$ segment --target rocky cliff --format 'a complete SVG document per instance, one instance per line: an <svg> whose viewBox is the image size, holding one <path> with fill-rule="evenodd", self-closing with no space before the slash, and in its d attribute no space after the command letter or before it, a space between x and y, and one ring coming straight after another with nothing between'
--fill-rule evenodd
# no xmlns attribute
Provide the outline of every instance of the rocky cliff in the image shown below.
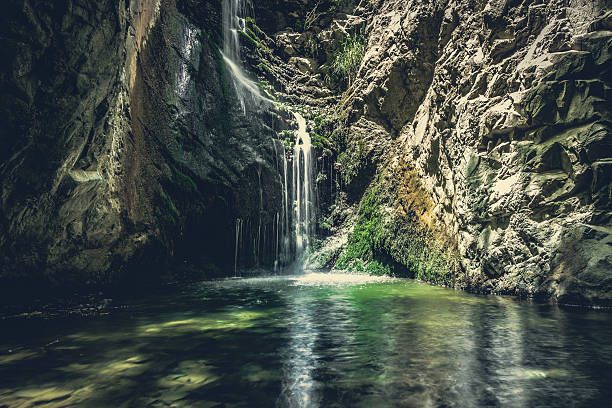
<svg viewBox="0 0 612 408"><path fill-rule="evenodd" d="M612 294L611 179L612 140L610 136L610 48L612 39L610 1L528 1L510 0L437 2L376 0L370 1L312 1L302 8L298 2L281 2L294 20L275 18L262 9L259 15L286 69L299 71L285 86L287 92L307 95L306 103L321 109L329 150L340 178L332 181L340 190L326 214L332 234L313 257L315 264L377 273L394 272L473 291L500 293L556 299L565 303L610 303ZM339 62L355 49L362 54L355 70L336 75ZM267 0L260 8L277 9L277 2ZM321 126L314 122L312 132L320 131Z"/></svg>
<svg viewBox="0 0 612 408"><path fill-rule="evenodd" d="M210 276L229 273L233 266L235 218L253 219L263 226L271 224L279 204L275 146L271 138L290 125L284 113L271 108L259 113L257 106L244 108L238 103L229 72L220 55L221 2L157 0L120 1L11 1L2 5L2 54L0 113L2 118L0 158L1 199L0 212L0 277L3 289L34 285L68 287L86 284L145 283L189 275ZM265 259L265 254L247 246L247 250Z"/></svg>
<svg viewBox="0 0 612 408"><path fill-rule="evenodd" d="M12 0L2 7L1 131L0 276L5 285L44 281L62 284L154 280L171 270L176 278L190 271L204 271L203 276L231 273L239 225L247 225L244 266L270 263L272 241L283 199L279 162L292 125L282 103L304 112L317 154L317 237L310 259L313 265L376 273L392 273L468 290L558 299L561 303L612 303L612 149L610 112L612 19L608 0L447 0L434 2L413 0L253 0L253 13L241 33L244 61L278 106L241 108L221 54L221 2L200 0L59 1Z"/></svg>

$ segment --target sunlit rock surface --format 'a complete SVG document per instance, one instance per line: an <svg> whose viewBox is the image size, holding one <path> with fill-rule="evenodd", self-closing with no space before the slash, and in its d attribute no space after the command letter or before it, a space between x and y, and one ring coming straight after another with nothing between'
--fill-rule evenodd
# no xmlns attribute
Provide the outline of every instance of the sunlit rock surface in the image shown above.
<svg viewBox="0 0 612 408"><path fill-rule="evenodd" d="M367 263L379 262L412 271L412 276L442 284L478 291L551 298L567 303L605 303L612 301L611 173L612 145L610 134L610 49L612 37L610 1L395 1L345 2L324 12L311 2L301 10L293 1L269 1L261 6L259 21L274 40L287 72L298 62L313 57L318 68L306 68L298 63L293 81L284 84L288 94L297 88L311 106L317 106L326 90L333 90L339 97L327 101L339 119L334 126L347 132L346 146L332 145L341 179L337 184L349 196L334 195L330 209L333 238L325 240L315 265L339 266L335 259L352 259L358 234L346 238L346 225L358 232L364 229L364 214L383 227L370 228L378 238L357 242ZM368 41L355 79L349 87L324 81L340 43L357 31ZM283 4L306 22L275 19L265 10ZM360 263L352 260L340 266L366 270ZM376 218L366 211L375 195ZM444 261L437 262L426 255L437 252ZM340 242L345 250L335 249Z"/></svg>

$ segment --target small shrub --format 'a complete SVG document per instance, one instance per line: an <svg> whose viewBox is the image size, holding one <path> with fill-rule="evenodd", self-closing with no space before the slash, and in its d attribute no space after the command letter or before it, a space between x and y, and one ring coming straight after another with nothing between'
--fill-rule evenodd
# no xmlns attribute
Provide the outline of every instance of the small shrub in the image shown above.
<svg viewBox="0 0 612 408"><path fill-rule="evenodd" d="M330 73L333 78L345 81L348 85L349 88L356 76L365 52L366 43L365 38L362 34L355 34L348 37L344 40L339 49L334 56L330 66Z"/></svg>

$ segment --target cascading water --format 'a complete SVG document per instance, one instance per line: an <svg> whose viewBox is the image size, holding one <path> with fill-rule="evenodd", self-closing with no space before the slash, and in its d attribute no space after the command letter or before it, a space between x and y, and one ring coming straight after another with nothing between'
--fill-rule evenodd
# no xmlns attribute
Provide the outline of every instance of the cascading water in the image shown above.
<svg viewBox="0 0 612 408"><path fill-rule="evenodd" d="M298 124L293 155L293 182L294 214L294 225L296 237L296 256L298 257L302 254L309 244L310 237L312 232L312 219L314 212L314 189L312 159L312 149L310 136L306 129L306 121L303 116L296 112L294 114Z"/></svg>
<svg viewBox="0 0 612 408"><path fill-rule="evenodd" d="M258 87L248 76L243 69L242 64L240 48L240 33L245 30L245 21L248 14L248 8L245 0L223 0L222 16L223 32L223 58L232 73L237 96L241 104L243 111L246 112L246 101L250 98L258 101L266 99L262 96Z"/></svg>
<svg viewBox="0 0 612 408"><path fill-rule="evenodd" d="M235 248L234 271L234 276L238 276L238 260L239 252L241 244L243 220L239 218L236 219L235 230Z"/></svg>
<svg viewBox="0 0 612 408"><path fill-rule="evenodd" d="M310 136L307 130L305 117L295 111L294 116L298 124L298 128L295 133L295 143L289 158L285 146L281 143L281 149L275 148L276 154L282 158L282 165L278 165L281 202L281 212L275 214L272 225L262 224L261 217L251 225L247 219L247 237L252 237L252 254L247 254L257 267L266 255L272 256L275 271L285 266L289 265L295 260L299 260L310 244L314 230L316 211L316 187L312 144ZM244 221L237 219L236 224L235 260L234 265L237 272L244 237L242 231ZM258 172L258 185L259 211L263 214L263 186Z"/></svg>
<svg viewBox="0 0 612 408"><path fill-rule="evenodd" d="M238 272L245 234L252 239L252 254L245 254L258 266L266 255L273 257L275 270L283 266L289 265L294 259L299 259L309 245L313 227L315 189L311 140L306 128L306 121L302 115L296 112L294 116L298 124L290 169L288 164L287 151L282 142L280 153L276 146L276 141L272 141L276 157L282 156L282 169L277 165L282 200L281 205L282 213L277 213L270 228L262 222L262 215L254 224L246 220L246 231L243 233L244 220L236 219L236 235L234 269ZM240 32L245 30L248 11L246 0L223 0L223 58L232 75L238 99L245 114L248 106L260 106L262 102L273 102L262 95L257 85L249 77L242 66L240 47ZM263 202L261 174L258 169L260 210L263 215Z"/></svg>

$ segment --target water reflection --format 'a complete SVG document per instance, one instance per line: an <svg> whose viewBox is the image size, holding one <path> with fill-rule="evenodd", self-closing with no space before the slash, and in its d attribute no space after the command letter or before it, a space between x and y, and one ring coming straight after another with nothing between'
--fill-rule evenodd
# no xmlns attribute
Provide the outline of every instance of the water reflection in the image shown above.
<svg viewBox="0 0 612 408"><path fill-rule="evenodd" d="M285 351L280 352L285 363L283 367L282 391L276 406L313 407L318 406L318 402L313 396L314 381L313 375L318 357L315 353L314 346L319 334L313 322L311 303L307 297L298 295L288 307L287 326L289 331L288 338L288 344Z"/></svg>
<svg viewBox="0 0 612 408"><path fill-rule="evenodd" d="M499 297L481 297L397 279L311 273L301 276L222 280L187 286L176 292L131 302L109 316L90 319L4 319L0 323L0 406L227 406L329 407L340 406L470 407L605 406L612 396L612 317L606 313L568 311L549 306L539 306Z"/></svg>

